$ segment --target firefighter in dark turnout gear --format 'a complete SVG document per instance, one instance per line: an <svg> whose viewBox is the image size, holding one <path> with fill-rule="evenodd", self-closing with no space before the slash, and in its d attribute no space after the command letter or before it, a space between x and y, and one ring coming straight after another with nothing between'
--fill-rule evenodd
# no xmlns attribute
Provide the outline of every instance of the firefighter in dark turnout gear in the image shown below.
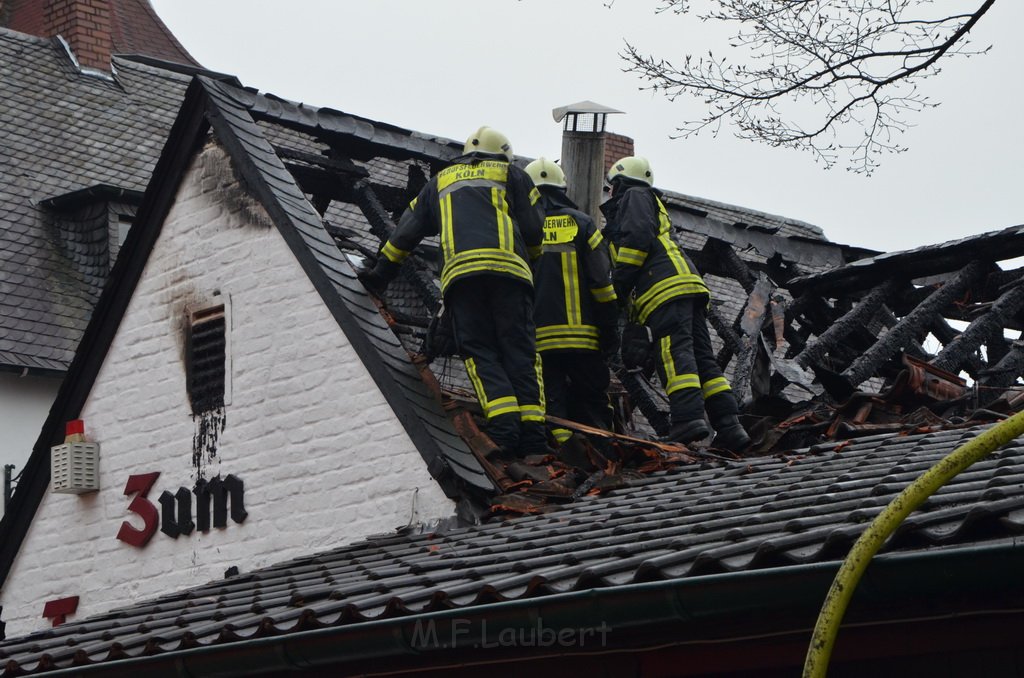
<svg viewBox="0 0 1024 678"><path fill-rule="evenodd" d="M467 139L463 154L431 179L405 211L394 233L383 246L375 268L360 275L367 287L380 289L397 274L401 263L425 236L440 235L441 262L440 283L445 306L452 316L457 345L487 421L487 435L506 452L523 456L549 451L544 427L545 407L540 361L536 352L533 313L533 278L530 261L540 256L543 232L539 195L527 173L511 163L513 156L507 137L492 128L482 127Z"/></svg>
<svg viewBox="0 0 1024 678"><path fill-rule="evenodd" d="M566 195L564 173L557 164L542 157L526 166L526 170L541 194L541 204L545 213L543 253L534 268L537 349L541 356L548 414L608 430L612 425L610 405L606 394L611 377L603 355L617 350L617 304L611 277L611 261L607 245L592 219L578 208ZM555 427L552 432L558 442L563 443L572 436L568 429Z"/></svg>
<svg viewBox="0 0 1024 678"><path fill-rule="evenodd" d="M631 299L631 314L652 331L659 375L669 398L672 424L669 439L685 443L703 439L710 433L704 419L705 409L716 434L711 446L742 452L750 445L750 438L738 420L738 407L730 386L715 359L706 320L706 310L710 297L709 291L699 274L671 237L671 223L659 192L653 188L653 175L646 159L629 155L611 166L608 175L613 197L601 206L607 221L605 234L612 242L615 266L613 278L617 294Z"/></svg>

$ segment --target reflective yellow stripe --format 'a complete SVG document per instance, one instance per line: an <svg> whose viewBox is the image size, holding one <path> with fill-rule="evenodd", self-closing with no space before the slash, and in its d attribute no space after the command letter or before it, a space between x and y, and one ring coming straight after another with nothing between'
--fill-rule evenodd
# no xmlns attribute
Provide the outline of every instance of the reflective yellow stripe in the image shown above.
<svg viewBox="0 0 1024 678"><path fill-rule="evenodd" d="M452 205L451 196L447 195L439 199L441 226L441 242L443 254L446 260L452 257L455 252L454 236L452 226Z"/></svg>
<svg viewBox="0 0 1024 678"><path fill-rule="evenodd" d="M442 291L446 290L449 284L457 277L465 274L488 271L507 274L523 279L532 283L532 272L526 262L517 254L494 248L480 248L458 253L447 258L443 267L441 278Z"/></svg>
<svg viewBox="0 0 1024 678"><path fill-rule="evenodd" d="M581 303L579 285L579 274L576 252L564 252L560 254L562 278L564 293L564 299L567 321L571 325L578 325L582 323Z"/></svg>
<svg viewBox="0 0 1024 678"><path fill-rule="evenodd" d="M477 370L476 364L473 358L468 358L464 361L466 366L468 375L476 393L478 400L486 418L490 419L496 416L518 412L519 408L517 400L514 396L506 396L494 399L493 401L489 400Z"/></svg>
<svg viewBox="0 0 1024 678"><path fill-rule="evenodd" d="M488 419L500 416L519 412L520 408L515 396L506 396L489 402L485 414Z"/></svg>
<svg viewBox="0 0 1024 678"><path fill-rule="evenodd" d="M674 362L671 355L671 336L665 336L660 339L661 358L666 376L666 383L665 390L668 395L685 388L700 388L699 375L690 373L676 374Z"/></svg>
<svg viewBox="0 0 1024 678"><path fill-rule="evenodd" d="M612 261L617 263L617 246L613 243L609 243L609 249Z"/></svg>
<svg viewBox="0 0 1024 678"><path fill-rule="evenodd" d="M564 444L572 436L572 432L570 430L562 428L552 428L551 431L554 437L559 444Z"/></svg>
<svg viewBox="0 0 1024 678"><path fill-rule="evenodd" d="M679 275L693 275L690 269L678 247L671 239L670 235L666 234L658 238L671 262Z"/></svg>
<svg viewBox="0 0 1024 678"><path fill-rule="evenodd" d="M669 379L666 388L666 394L671 394L679 390L687 388L697 389L700 388L699 378L697 374L681 374Z"/></svg>
<svg viewBox="0 0 1024 678"><path fill-rule="evenodd" d="M621 247L617 249L616 259L616 263L622 264L622 263L639 266L643 265L647 256L647 252L631 248Z"/></svg>
<svg viewBox="0 0 1024 678"><path fill-rule="evenodd" d="M411 253L410 251L403 250L395 246L389 241L387 241L382 248L381 252L387 259L393 263L400 263L406 259Z"/></svg>
<svg viewBox="0 0 1024 678"><path fill-rule="evenodd" d="M595 230L593 234L588 238L588 244L591 250L596 250L603 241L603 237L599 230Z"/></svg>
<svg viewBox="0 0 1024 678"><path fill-rule="evenodd" d="M599 331L596 326L579 324L580 325L546 325L538 327L536 333L538 351L564 350L599 350Z"/></svg>
<svg viewBox="0 0 1024 678"><path fill-rule="evenodd" d="M597 302L601 303L615 301L617 296L612 285L600 288L591 288L591 293L593 297Z"/></svg>
<svg viewBox="0 0 1024 678"><path fill-rule="evenodd" d="M670 234L671 230L671 222L668 216L666 207L660 199L656 196L654 196L659 210L659 236L663 235Z"/></svg>
<svg viewBox="0 0 1024 678"><path fill-rule="evenodd" d="M539 352L535 352L534 370L538 385L540 411L542 416L541 419L543 422L543 416L546 406L546 401L543 378L543 362Z"/></svg>
<svg viewBox="0 0 1024 678"><path fill-rule="evenodd" d="M635 303L638 310L638 318L640 322L644 322L650 314L663 303L669 299L679 296L701 294L709 294L708 289L699 276L694 274L675 275L658 282L636 299Z"/></svg>
<svg viewBox="0 0 1024 678"><path fill-rule="evenodd" d="M439 172L437 176L437 182L438 192L442 191L457 182L466 181L476 181L483 180L500 182L504 183L507 179L508 163L497 161L482 161L476 164L470 165L463 164L453 165Z"/></svg>
<svg viewBox="0 0 1024 678"><path fill-rule="evenodd" d="M476 365L473 358L467 358L464 362L467 369L467 373L474 388L481 407L486 411L487 403L487 396L477 372Z"/></svg>
<svg viewBox="0 0 1024 678"><path fill-rule="evenodd" d="M599 332L596 326L579 324L575 325L567 325L545 325L537 328L537 338L543 338L564 335L591 337L598 338Z"/></svg>
<svg viewBox="0 0 1024 678"><path fill-rule="evenodd" d="M529 197L530 202L531 206L535 205L537 203L541 196L537 188L535 187L530 190Z"/></svg>
<svg viewBox="0 0 1024 678"><path fill-rule="evenodd" d="M491 189L491 201L496 213L496 221L498 232L498 237L499 249L511 251L513 249L514 241L512 221L508 213L508 208L505 199L505 190L496 187Z"/></svg>
<svg viewBox="0 0 1024 678"><path fill-rule="evenodd" d="M725 377L719 377L710 380L702 385L703 397L706 399L724 391L730 391L731 387Z"/></svg>
<svg viewBox="0 0 1024 678"><path fill-rule="evenodd" d="M524 405L519 407L520 417L521 421L537 421L541 422L545 421L544 410L540 405Z"/></svg>
<svg viewBox="0 0 1024 678"><path fill-rule="evenodd" d="M531 259L534 260L540 257L543 253L543 245L538 245L534 246L527 246L528 253Z"/></svg>
<svg viewBox="0 0 1024 678"><path fill-rule="evenodd" d="M590 350L597 351L600 347L597 339L593 339L580 337L568 338L557 337L559 338L537 339L537 351L565 350Z"/></svg>
<svg viewBox="0 0 1024 678"><path fill-rule="evenodd" d="M418 196L411 201L410 202L407 209L414 210L417 204L418 200Z"/></svg>

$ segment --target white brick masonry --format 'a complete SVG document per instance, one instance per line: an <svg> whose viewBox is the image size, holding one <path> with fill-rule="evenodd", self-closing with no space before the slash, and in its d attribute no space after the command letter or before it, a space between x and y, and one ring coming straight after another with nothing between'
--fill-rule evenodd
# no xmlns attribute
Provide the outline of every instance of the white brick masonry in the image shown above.
<svg viewBox="0 0 1024 678"><path fill-rule="evenodd" d="M46 493L0 598L8 638L47 627L41 615L46 600L79 595L79 609L70 619L80 619L137 601L221 578L231 565L247 571L407 525L451 516L455 508L427 472L424 462L353 349L263 209L242 192L223 150L212 142L193 160L83 411L87 438L101 443L101 492L80 496ZM143 549L132 547L114 538L123 520L141 528L142 520L130 511L123 490L130 474L161 472L148 498L155 504L161 492L193 487L198 473L192 462L194 424L187 399L183 358L185 312L229 298L232 397L216 453L205 465L205 477L234 475L245 481L246 522L173 539L158 531Z"/></svg>

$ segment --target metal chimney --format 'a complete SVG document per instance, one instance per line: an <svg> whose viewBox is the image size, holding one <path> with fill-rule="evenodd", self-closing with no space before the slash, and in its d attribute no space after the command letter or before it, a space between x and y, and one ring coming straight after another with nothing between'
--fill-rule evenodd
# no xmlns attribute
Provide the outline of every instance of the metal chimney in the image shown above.
<svg viewBox="0 0 1024 678"><path fill-rule="evenodd" d="M552 112L555 122L564 122L560 164L566 176L569 197L579 205L580 209L592 216L598 224L601 219L599 207L602 201L602 192L605 170L605 128L607 115L623 112L591 101L582 101L577 103L555 108Z"/></svg>

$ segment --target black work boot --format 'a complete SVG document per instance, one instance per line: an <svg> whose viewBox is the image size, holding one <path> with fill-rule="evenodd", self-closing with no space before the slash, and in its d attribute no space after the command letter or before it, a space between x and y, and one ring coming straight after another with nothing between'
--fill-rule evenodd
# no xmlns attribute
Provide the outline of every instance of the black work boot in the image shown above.
<svg viewBox="0 0 1024 678"><path fill-rule="evenodd" d="M697 441L707 437L711 432L703 418L689 421L673 423L667 437L669 441L684 443L684 444Z"/></svg>
<svg viewBox="0 0 1024 678"><path fill-rule="evenodd" d="M710 447L728 450L735 453L741 453L747 450L751 444L751 438L745 430L736 415L729 415L716 422L716 434L711 443Z"/></svg>

